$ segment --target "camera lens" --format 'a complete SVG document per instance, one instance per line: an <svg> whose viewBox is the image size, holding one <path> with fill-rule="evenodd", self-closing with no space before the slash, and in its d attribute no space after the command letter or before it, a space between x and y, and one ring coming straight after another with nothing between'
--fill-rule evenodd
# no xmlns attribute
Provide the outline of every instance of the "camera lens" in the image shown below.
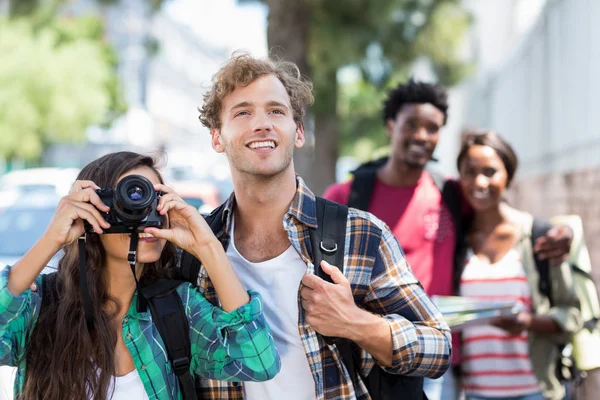
<svg viewBox="0 0 600 400"><path fill-rule="evenodd" d="M128 175L119 182L115 191L114 211L122 220L132 224L141 223L146 217L152 209L152 205L156 198L156 193L152 183L145 177L138 175Z"/></svg>
<svg viewBox="0 0 600 400"><path fill-rule="evenodd" d="M133 201L139 201L143 199L144 195L144 191L141 187L137 186L128 189L127 194L129 198Z"/></svg>

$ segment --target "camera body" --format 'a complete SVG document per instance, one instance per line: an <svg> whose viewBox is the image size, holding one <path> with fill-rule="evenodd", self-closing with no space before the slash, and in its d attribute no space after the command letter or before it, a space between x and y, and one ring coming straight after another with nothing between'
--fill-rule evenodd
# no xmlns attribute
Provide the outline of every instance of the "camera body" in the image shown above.
<svg viewBox="0 0 600 400"><path fill-rule="evenodd" d="M145 177L138 175L129 175L122 179L118 184L116 189L105 188L96 190L96 192L100 198L110 209L108 212L100 212L107 222L111 224L111 227L102 231L106 234L117 233L119 234L130 233L134 231L142 231L146 227L150 227L163 228L164 218L157 210L158 202L163 193L155 191L152 183ZM84 221L86 233L94 233L93 228L87 221Z"/></svg>

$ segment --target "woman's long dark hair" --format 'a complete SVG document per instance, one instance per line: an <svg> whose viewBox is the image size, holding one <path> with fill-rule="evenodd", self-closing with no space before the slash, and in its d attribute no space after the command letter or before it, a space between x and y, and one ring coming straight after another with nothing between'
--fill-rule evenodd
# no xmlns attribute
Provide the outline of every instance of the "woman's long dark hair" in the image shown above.
<svg viewBox="0 0 600 400"><path fill-rule="evenodd" d="M79 400L91 398L99 400L107 400L111 380L115 373L115 348L117 341L117 332L120 332L121 322L115 320L120 308L119 301L109 295L107 271L105 267L106 255L97 234L87 235L86 246L88 270L89 293L93 306L94 329L88 331L84 315L79 280L79 257L77 243L67 246L58 266L57 284L59 300L44 309L28 339L26 351L26 374L23 395L23 399L58 399ZM78 180L91 180L103 188L115 188L118 178L125 173L139 167L148 167L154 170L160 178L153 158L130 152L117 152L102 157L85 166L78 176ZM145 264L141 280L149 283L163 277L171 277L177 262L175 245L167 242L159 260L154 263Z"/></svg>

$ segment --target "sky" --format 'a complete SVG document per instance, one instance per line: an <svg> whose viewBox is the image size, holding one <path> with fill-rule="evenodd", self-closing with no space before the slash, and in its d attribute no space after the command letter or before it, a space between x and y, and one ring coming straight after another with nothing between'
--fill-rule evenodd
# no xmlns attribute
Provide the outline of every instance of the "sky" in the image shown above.
<svg viewBox="0 0 600 400"><path fill-rule="evenodd" d="M165 3L165 10L170 16L193 29L203 39L230 51L241 50L249 51L256 56L263 56L267 55L266 26L267 8L260 3L252 4L238 5L236 0L173 0Z"/></svg>

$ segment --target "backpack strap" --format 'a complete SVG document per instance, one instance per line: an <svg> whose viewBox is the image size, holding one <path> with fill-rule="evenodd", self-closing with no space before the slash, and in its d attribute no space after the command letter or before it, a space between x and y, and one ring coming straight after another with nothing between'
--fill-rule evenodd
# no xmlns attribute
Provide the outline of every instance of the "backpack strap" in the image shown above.
<svg viewBox="0 0 600 400"><path fill-rule="evenodd" d="M325 280L331 282L331 278L321 270L320 263L323 260L337 267L343 272L344 253L348 207L325 199L320 197L316 197L317 219L318 228L310 230L311 244L313 248L313 261L315 269L315 274Z"/></svg>
<svg viewBox="0 0 600 400"><path fill-rule="evenodd" d="M533 220L531 232L531 243L533 256L539 276L539 292L548 298L552 307L553 305L550 280L550 265L548 260L541 260L533 249L538 238L545 236L552 226L549 222L535 218Z"/></svg>
<svg viewBox="0 0 600 400"><path fill-rule="evenodd" d="M181 280L190 282L196 287L198 283L198 278L201 266L200 261L184 250L181 255L180 266L180 276ZM221 231L223 224L222 217L223 219L223 212L225 208L225 202L204 217L212 232L216 235Z"/></svg>
<svg viewBox="0 0 600 400"><path fill-rule="evenodd" d="M348 207L325 199L320 197L316 197L317 221L317 229L310 229L310 235L313 257L313 262L315 270L315 274L325 280L331 282L330 276L324 273L320 266L321 261L323 260L338 268L343 274L343 268L345 248L345 242ZM352 342L346 339L342 338L323 337L326 343L331 345L335 344L342 358L342 360L349 374L354 387L358 387L357 375L354 360Z"/></svg>
<svg viewBox="0 0 600 400"><path fill-rule="evenodd" d="M163 280L142 289L142 294L146 299L150 308L154 323L165 344L168 358L178 379L184 400L197 400L194 378L190 372L191 354L191 345L189 335L189 325L180 296L175 289L183 282L175 280Z"/></svg>
<svg viewBox="0 0 600 400"><path fill-rule="evenodd" d="M367 211L370 204L371 199L376 180L376 176L377 168L373 167L362 168L355 171L353 175L353 180L351 184L350 192L348 200L348 206L357 209Z"/></svg>

